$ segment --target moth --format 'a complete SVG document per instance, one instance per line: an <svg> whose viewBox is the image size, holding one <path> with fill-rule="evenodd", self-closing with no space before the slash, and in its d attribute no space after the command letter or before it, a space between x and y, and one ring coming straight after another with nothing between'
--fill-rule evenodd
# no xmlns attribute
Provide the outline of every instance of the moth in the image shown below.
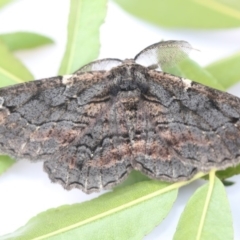
<svg viewBox="0 0 240 240"><path fill-rule="evenodd" d="M132 169L138 170L152 178L172 182L187 180L193 177L197 172L207 172L213 169L223 169L240 163L240 99L230 94L213 89L183 78L159 71L160 66L176 61L184 56L191 49L191 45L184 41L162 41L149 46L136 55L134 59L104 59L95 61L86 65L71 75L54 77L20 84L0 89L0 153L9 155L18 160L27 159L33 162L43 161L45 170L53 182L58 182L66 189L78 188L85 192L89 193L111 188L126 179ZM151 60L146 66L140 64L143 59Z"/></svg>

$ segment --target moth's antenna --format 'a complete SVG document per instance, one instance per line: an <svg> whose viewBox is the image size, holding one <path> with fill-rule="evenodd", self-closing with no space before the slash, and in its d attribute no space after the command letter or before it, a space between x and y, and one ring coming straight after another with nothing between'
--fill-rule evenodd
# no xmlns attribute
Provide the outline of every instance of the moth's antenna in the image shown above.
<svg viewBox="0 0 240 240"><path fill-rule="evenodd" d="M109 70L114 67L121 65L123 61L119 59L113 58L104 58L106 59L102 59L91 62L85 65L73 73L77 74L90 71L105 71Z"/></svg>
<svg viewBox="0 0 240 240"><path fill-rule="evenodd" d="M170 67L175 65L180 62L184 59L187 58L191 50L194 50L199 51L199 50L194 48L186 41L180 41L171 40L167 41L161 41L157 43L151 45L144 49L136 55L134 59L136 63L150 67L150 68L158 66L158 68Z"/></svg>

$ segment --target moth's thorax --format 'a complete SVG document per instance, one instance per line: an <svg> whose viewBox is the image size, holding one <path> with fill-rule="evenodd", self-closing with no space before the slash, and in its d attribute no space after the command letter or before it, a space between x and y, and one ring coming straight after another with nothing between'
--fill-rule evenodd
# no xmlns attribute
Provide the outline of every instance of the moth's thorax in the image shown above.
<svg viewBox="0 0 240 240"><path fill-rule="evenodd" d="M126 59L122 65L113 69L112 68L112 73L114 76L114 84L118 91L132 91L137 89L145 92L148 87L147 80L147 68L144 67L135 63L133 59Z"/></svg>
<svg viewBox="0 0 240 240"><path fill-rule="evenodd" d="M130 104L130 105L138 103L140 99L141 95L141 91L138 89L134 89L136 90L128 91L121 91L119 92L117 97L121 103L126 104Z"/></svg>

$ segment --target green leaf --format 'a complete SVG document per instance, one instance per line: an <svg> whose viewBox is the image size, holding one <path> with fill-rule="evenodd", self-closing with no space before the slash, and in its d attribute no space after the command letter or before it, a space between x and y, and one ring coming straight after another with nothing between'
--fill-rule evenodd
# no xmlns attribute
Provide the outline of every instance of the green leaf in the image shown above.
<svg viewBox="0 0 240 240"><path fill-rule="evenodd" d="M226 180L221 180L224 186L226 187L231 186L235 184L235 182Z"/></svg>
<svg viewBox="0 0 240 240"><path fill-rule="evenodd" d="M62 61L61 66L59 72L60 75L68 74L74 72L82 66L96 59L99 53L100 44L99 39L99 29L104 20L106 14L106 10L107 0L71 0L71 4L70 8L68 28L68 36L67 45L64 57Z"/></svg>
<svg viewBox="0 0 240 240"><path fill-rule="evenodd" d="M235 175L240 174L240 164L235 167L230 167L225 170L220 171L219 170L216 174L218 178L223 179L223 180L231 177Z"/></svg>
<svg viewBox="0 0 240 240"><path fill-rule="evenodd" d="M110 192L90 201L85 202L78 204L64 206L44 212L31 219L26 225L15 232L1 237L0 239L11 239L18 240L22 239L26 240L31 239L93 239L97 240L106 239L124 240L133 239L141 239L166 217L177 197L177 190L173 188L173 185L156 181L145 181Z"/></svg>
<svg viewBox="0 0 240 240"><path fill-rule="evenodd" d="M184 0L180 1L172 0L163 1L149 0L115 0L123 9L132 14L140 18L160 26L170 27L174 27L201 28L207 29L216 28L225 28L240 27L240 5L238 0Z"/></svg>
<svg viewBox="0 0 240 240"><path fill-rule="evenodd" d="M132 185L139 182L144 181L150 180L150 178L138 171L133 170L129 175L127 179L121 184L115 187L115 189L127 186Z"/></svg>
<svg viewBox="0 0 240 240"><path fill-rule="evenodd" d="M54 43L52 42L54 41L49 38L35 33L27 32L13 32L15 33L0 34L0 39L4 44L8 46L9 50L14 51L18 50L27 49L38 47L44 45Z"/></svg>
<svg viewBox="0 0 240 240"><path fill-rule="evenodd" d="M12 0L0 0L0 8L14 1Z"/></svg>
<svg viewBox="0 0 240 240"><path fill-rule="evenodd" d="M224 180L231 177L236 175L239 174L240 174L240 164L235 167L230 167L224 170L218 171L217 170L216 175L219 179ZM204 179L208 179L207 175L206 177L205 175Z"/></svg>
<svg viewBox="0 0 240 240"><path fill-rule="evenodd" d="M178 64L177 65L177 66L172 68L164 69L163 70L172 74L174 74L197 82L210 87L221 90L224 90L224 87L220 84L218 80L211 75L210 73L195 62L192 60L188 58L186 58Z"/></svg>
<svg viewBox="0 0 240 240"><path fill-rule="evenodd" d="M1 79L0 83L0 87L8 86L9 85L19 83L33 79L32 75L22 63L17 59L14 56L7 48L4 44L0 42L0 79Z"/></svg>
<svg viewBox="0 0 240 240"><path fill-rule="evenodd" d="M198 189L190 199L186 206L184 211L182 214L173 239L176 240L188 239L197 240L220 240L233 239L233 226L231 212L225 189L221 181L216 178L214 172L210 172L210 181L206 184Z"/></svg>
<svg viewBox="0 0 240 240"><path fill-rule="evenodd" d="M15 162L14 160L7 156L0 156L0 175L13 165Z"/></svg>
<svg viewBox="0 0 240 240"><path fill-rule="evenodd" d="M239 66L240 60L240 52L229 57L222 59L211 64L206 67L205 69L215 77L225 88L226 89L234 85L235 84L240 81L240 70Z"/></svg>

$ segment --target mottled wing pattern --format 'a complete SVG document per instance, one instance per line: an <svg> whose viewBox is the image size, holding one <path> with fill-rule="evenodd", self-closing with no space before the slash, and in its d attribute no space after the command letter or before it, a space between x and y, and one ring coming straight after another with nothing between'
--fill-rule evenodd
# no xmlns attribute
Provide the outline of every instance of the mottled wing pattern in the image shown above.
<svg viewBox="0 0 240 240"><path fill-rule="evenodd" d="M79 188L88 193L104 188L108 188L115 185L124 179L128 174L131 169L129 147L129 140L126 127L124 123L122 108L115 101L111 96L109 92L109 80L106 72L89 72L77 75L53 78L35 81L0 89L0 151L12 156L17 159L28 159L32 161L45 160L44 167L53 182L58 182L62 184L64 188L69 189L75 187Z"/></svg>
<svg viewBox="0 0 240 240"><path fill-rule="evenodd" d="M176 76L153 70L155 64L159 66L181 59L191 48L188 42L182 41L167 41L153 44L139 53L134 60L104 59L87 64L72 75L39 80L0 89L0 152L10 155L17 159L28 159L32 161L44 161L44 168L53 182L59 182L65 189L79 188L88 193L113 187L125 179L133 168L141 171L152 178L173 182L189 179L198 172L207 172L212 169L223 169L240 163L240 99L231 95ZM152 65L147 68L133 62L143 59L149 55L153 57ZM104 67L110 71L103 71Z"/></svg>
<svg viewBox="0 0 240 240"><path fill-rule="evenodd" d="M139 133L135 138L134 145L136 149L132 166L153 178L171 181L185 180L189 179L198 172L207 172L214 168L218 169L223 169L240 163L240 99L224 92L218 91L194 82L168 74L151 70L149 73L149 90L147 94L143 96L141 107L145 115L145 122Z"/></svg>
<svg viewBox="0 0 240 240"><path fill-rule="evenodd" d="M27 158L36 161L40 158L44 160L50 159L52 155L60 148L60 145L56 142L61 141L56 134L54 141L51 137L51 131L47 132L47 126L54 122L56 122L64 112L61 108L65 103L62 95L65 90L65 87L60 76L55 78L47 79L38 81L34 81L0 89L0 98L1 102L0 111L0 149L1 153L6 153L18 159ZM49 134L44 136L44 132Z"/></svg>

